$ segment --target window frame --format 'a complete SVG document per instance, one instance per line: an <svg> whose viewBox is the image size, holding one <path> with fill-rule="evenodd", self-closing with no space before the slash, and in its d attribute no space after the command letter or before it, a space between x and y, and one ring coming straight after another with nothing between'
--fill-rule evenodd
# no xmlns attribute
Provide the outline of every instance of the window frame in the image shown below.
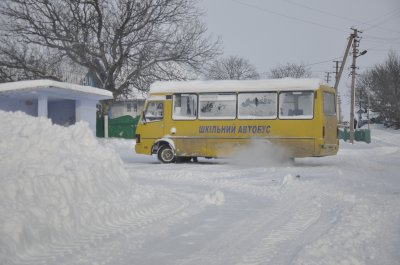
<svg viewBox="0 0 400 265"><path fill-rule="evenodd" d="M237 93L237 119L240 120L274 120L278 119L278 113L279 99L279 95L278 91L252 91L246 92L248 91L244 92L241 92ZM239 95L242 94L275 94L276 98L275 96L276 101L275 110L276 115L273 118L272 116L268 117L262 116L259 117L255 116L252 118L241 118L239 115Z"/></svg>
<svg viewBox="0 0 400 265"><path fill-rule="evenodd" d="M278 118L281 120L313 120L315 115L314 116L315 108L315 99L316 91L312 90L287 90L283 91L279 91L278 94ZM289 115L282 116L280 112L281 106L281 94L290 93L294 93L297 92L308 92L312 94L312 115L306 115L288 116Z"/></svg>
<svg viewBox="0 0 400 265"><path fill-rule="evenodd" d="M198 96L198 107L197 116L199 120L233 120L237 119L237 108L238 100L237 93L235 92L207 92L203 93L199 93ZM215 117L201 117L201 112L200 108L201 106L200 104L201 100L201 96L205 96L203 95L231 95L235 97L235 112L233 116L228 118L224 117L217 116Z"/></svg>
<svg viewBox="0 0 400 265"><path fill-rule="evenodd" d="M175 121L188 120L194 120L198 119L199 113L199 94L197 93L174 93L172 96L172 112L171 119ZM175 103L175 96L177 95L195 95L196 97L196 107L195 105L196 114L194 117L186 118L178 118L174 117Z"/></svg>
<svg viewBox="0 0 400 265"><path fill-rule="evenodd" d="M148 101L145 109L143 110L144 116L146 123L152 122L156 122L163 121L165 117L165 100L151 100L149 101ZM149 104L154 103L156 102L161 103L162 103L163 106L162 111L162 117L159 119L154 119L152 120L148 118L146 114L147 114L147 109L148 111Z"/></svg>
<svg viewBox="0 0 400 265"><path fill-rule="evenodd" d="M326 116L336 116L337 114L337 109L336 94L331 92L325 91L323 91L323 98L322 102L323 106L323 114ZM329 95L333 96L334 102L334 113L326 113L325 110L325 94L329 94Z"/></svg>

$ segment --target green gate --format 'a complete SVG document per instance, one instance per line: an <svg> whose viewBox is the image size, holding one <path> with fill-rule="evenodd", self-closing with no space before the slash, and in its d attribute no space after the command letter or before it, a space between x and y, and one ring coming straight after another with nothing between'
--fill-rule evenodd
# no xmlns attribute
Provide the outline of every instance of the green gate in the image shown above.
<svg viewBox="0 0 400 265"><path fill-rule="evenodd" d="M140 116L134 117L127 115L123 116L113 119L109 119L108 124L108 136L111 137L117 138L134 139L135 137L137 124ZM97 118L96 131L96 137L104 137L104 117Z"/></svg>
<svg viewBox="0 0 400 265"><path fill-rule="evenodd" d="M358 129L354 131L354 140L357 141L362 141L367 143L371 143L371 131L368 129ZM338 138L343 140L346 141L350 139L350 131L345 128L343 129L345 130L339 130L338 134Z"/></svg>

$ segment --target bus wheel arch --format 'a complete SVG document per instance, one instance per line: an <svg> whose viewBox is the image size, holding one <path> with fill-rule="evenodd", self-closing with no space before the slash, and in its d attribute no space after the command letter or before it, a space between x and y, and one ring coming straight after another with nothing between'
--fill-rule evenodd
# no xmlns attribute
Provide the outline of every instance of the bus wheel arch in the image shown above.
<svg viewBox="0 0 400 265"><path fill-rule="evenodd" d="M162 162L163 163L171 163L175 162L177 157L176 156L175 151L174 144L169 141L163 140L159 140L161 141L156 142L153 148L155 154L156 152L158 160Z"/></svg>

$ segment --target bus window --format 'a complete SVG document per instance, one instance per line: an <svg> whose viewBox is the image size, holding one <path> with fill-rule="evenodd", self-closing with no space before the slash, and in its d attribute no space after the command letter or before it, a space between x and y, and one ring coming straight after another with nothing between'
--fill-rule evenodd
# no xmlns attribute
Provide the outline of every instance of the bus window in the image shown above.
<svg viewBox="0 0 400 265"><path fill-rule="evenodd" d="M238 96L238 119L275 119L277 116L277 93L240 93Z"/></svg>
<svg viewBox="0 0 400 265"><path fill-rule="evenodd" d="M146 121L153 121L162 120L163 118L163 102L161 101L149 101L146 109L144 117L145 117Z"/></svg>
<svg viewBox="0 0 400 265"><path fill-rule="evenodd" d="M324 100L323 105L324 103L324 114L327 115L336 115L336 111L335 96L333 93L330 93L324 92Z"/></svg>
<svg viewBox="0 0 400 265"><path fill-rule="evenodd" d="M176 120L189 120L196 119L197 113L197 95L195 94L175 94L173 97L173 119Z"/></svg>
<svg viewBox="0 0 400 265"><path fill-rule="evenodd" d="M313 112L314 92L308 91L297 91L295 92L281 92L279 95L279 119L313 119Z"/></svg>
<svg viewBox="0 0 400 265"><path fill-rule="evenodd" d="M232 93L233 94L218 94L199 94L199 118L204 119L235 119L236 115L236 94Z"/></svg>

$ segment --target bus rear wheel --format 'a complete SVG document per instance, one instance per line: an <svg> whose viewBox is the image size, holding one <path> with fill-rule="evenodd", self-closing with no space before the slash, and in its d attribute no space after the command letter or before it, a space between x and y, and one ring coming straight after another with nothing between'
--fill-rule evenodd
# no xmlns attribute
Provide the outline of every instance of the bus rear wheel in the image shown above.
<svg viewBox="0 0 400 265"><path fill-rule="evenodd" d="M164 145L158 150L157 154L159 161L161 161L163 163L171 163L175 162L176 158L176 157L172 148L168 145Z"/></svg>

